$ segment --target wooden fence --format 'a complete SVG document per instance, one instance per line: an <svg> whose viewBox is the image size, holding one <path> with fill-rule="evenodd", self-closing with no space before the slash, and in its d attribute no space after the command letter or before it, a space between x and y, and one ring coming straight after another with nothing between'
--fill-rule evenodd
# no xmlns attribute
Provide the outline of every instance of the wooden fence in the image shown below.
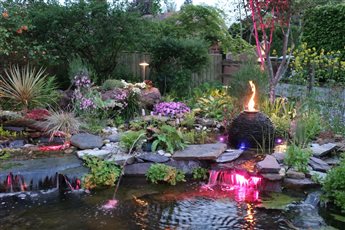
<svg viewBox="0 0 345 230"><path fill-rule="evenodd" d="M145 75L144 73L144 67L138 64L145 62L150 64L150 57L149 53L131 52L122 52L119 56L117 60L119 66L125 67L129 72L138 77L140 76L142 80L144 76L147 80L149 78L150 70L150 66L145 68ZM218 54L210 54L210 61L208 65L199 73L193 73L191 77L192 85L194 87L199 85L205 82L220 81L221 83L222 67L222 55Z"/></svg>

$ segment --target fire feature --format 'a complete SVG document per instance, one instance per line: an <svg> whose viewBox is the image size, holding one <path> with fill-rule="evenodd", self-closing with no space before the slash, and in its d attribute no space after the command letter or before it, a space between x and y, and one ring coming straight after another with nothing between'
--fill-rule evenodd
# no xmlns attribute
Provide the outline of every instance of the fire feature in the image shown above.
<svg viewBox="0 0 345 230"><path fill-rule="evenodd" d="M228 136L229 143L232 147L239 148L255 148L259 147L265 149L272 148L274 144L274 136L275 130L273 124L268 116L255 109L255 99L254 101L256 91L255 84L251 81L249 81L250 87L251 85L252 94L248 103L247 109L242 112L235 118L233 120L229 127Z"/></svg>

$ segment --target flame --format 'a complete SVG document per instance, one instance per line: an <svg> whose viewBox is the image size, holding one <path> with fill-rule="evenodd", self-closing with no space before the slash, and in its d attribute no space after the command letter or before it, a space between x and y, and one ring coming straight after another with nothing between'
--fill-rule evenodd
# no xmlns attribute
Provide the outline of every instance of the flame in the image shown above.
<svg viewBox="0 0 345 230"><path fill-rule="evenodd" d="M252 95L248 103L248 111L256 111L255 108L255 104L254 99L256 91L256 88L253 82L251 81L249 81L250 87L251 85Z"/></svg>

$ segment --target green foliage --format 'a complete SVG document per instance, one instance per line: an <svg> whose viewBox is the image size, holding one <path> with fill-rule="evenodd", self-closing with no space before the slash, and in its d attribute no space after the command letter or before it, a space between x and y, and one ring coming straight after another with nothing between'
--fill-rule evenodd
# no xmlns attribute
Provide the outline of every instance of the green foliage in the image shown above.
<svg viewBox="0 0 345 230"><path fill-rule="evenodd" d="M329 5L318 7L310 8L306 12L304 16L303 37L303 41L307 43L311 47L315 47L318 49L323 49L327 51L343 50L345 42L344 33L345 35L345 4L340 4L338 5Z"/></svg>
<svg viewBox="0 0 345 230"><path fill-rule="evenodd" d="M207 118L211 118L215 119L219 121L223 120L225 116L233 110L234 106L234 99L228 95L227 91L225 90L212 90L209 95L202 97L199 98L194 106L195 109L192 111L199 115Z"/></svg>
<svg viewBox="0 0 345 230"><path fill-rule="evenodd" d="M97 81L97 77L94 71L90 65L83 60L82 60L80 56L76 55L73 55L71 60L69 62L69 66L68 70L69 74L70 82L73 82L76 75L84 75L89 76L92 81L95 82Z"/></svg>
<svg viewBox="0 0 345 230"><path fill-rule="evenodd" d="M152 164L148 170L146 174L147 180L148 180L153 183L163 182L167 182L171 185L176 185L177 182L184 182L185 180L185 175L182 171L170 166L163 164Z"/></svg>
<svg viewBox="0 0 345 230"><path fill-rule="evenodd" d="M128 131L123 133L120 138L120 146L124 148L131 153L132 151L133 150L141 148L142 145L145 139L145 131L143 130L139 130L141 131Z"/></svg>
<svg viewBox="0 0 345 230"><path fill-rule="evenodd" d="M303 172L307 172L308 170L307 168L309 160L312 154L311 150L307 149L303 149L300 147L294 144L290 144L292 145L289 145L286 153L284 161L287 166L292 167L298 171Z"/></svg>
<svg viewBox="0 0 345 230"><path fill-rule="evenodd" d="M1 149L0 152L0 161L6 160L10 159L11 155L11 153L8 149L4 148L5 149Z"/></svg>
<svg viewBox="0 0 345 230"><path fill-rule="evenodd" d="M121 173L121 169L117 166L113 162L105 161L96 157L91 156L87 156L83 158L85 162L84 165L90 169L90 173L86 174L82 179L83 183L83 187L87 189L92 189L97 187L98 186L114 186L116 181L119 177Z"/></svg>
<svg viewBox="0 0 345 230"><path fill-rule="evenodd" d="M3 138L14 138L18 135L17 134L16 132L12 132L10 131L4 130L2 125L0 125L0 140Z"/></svg>
<svg viewBox="0 0 345 230"><path fill-rule="evenodd" d="M192 72L199 72L209 61L207 45L201 39L181 39L170 37L162 37L157 40L151 48L150 52L151 54L151 65L153 69L151 75L163 94L174 91L179 95L176 96L183 96L189 93L191 85L191 81L190 81ZM181 90L182 87L186 90Z"/></svg>
<svg viewBox="0 0 345 230"><path fill-rule="evenodd" d="M21 68L18 66L12 66L8 69L5 69L5 73L6 77L0 75L0 97L10 100L10 102L14 103L14 106L18 106L26 110L35 106L41 105L45 105L49 103L53 103L57 98L56 88L53 77L49 77L45 74L45 70L41 68L38 71L34 68L29 65L25 65L27 66Z"/></svg>
<svg viewBox="0 0 345 230"><path fill-rule="evenodd" d="M200 180L206 180L208 179L208 175L209 171L206 169L201 167L197 167L192 170L193 179Z"/></svg>
<svg viewBox="0 0 345 230"><path fill-rule="evenodd" d="M197 131L193 129L193 130L188 131L184 131L183 134L183 139L184 139L186 143L191 144L205 144L207 143L209 134L205 130Z"/></svg>
<svg viewBox="0 0 345 230"><path fill-rule="evenodd" d="M208 6L194 5L189 5L184 5L179 12L166 20L167 26L165 29L164 34L171 36L183 38L193 38L197 37L202 39L208 42L208 46L219 43L221 48L225 53L229 51L237 53L252 47L241 38L233 38L229 33L226 25L222 16L222 12L216 8Z"/></svg>
<svg viewBox="0 0 345 230"><path fill-rule="evenodd" d="M186 146L182 133L179 130L172 126L168 125L161 125L163 126L159 127L159 131L153 135L154 140L152 144L152 151L156 151L159 148L167 151L171 153L174 153L174 151L184 149Z"/></svg>
<svg viewBox="0 0 345 230"><path fill-rule="evenodd" d="M119 81L121 80L111 79L107 79L102 85L102 90L110 90L118 88L123 88L124 86L123 82Z"/></svg>
<svg viewBox="0 0 345 230"><path fill-rule="evenodd" d="M340 165L336 167L335 167L328 172L322 187L326 197L333 202L342 209L342 212L345 212L345 179L344 181L345 173L345 163L343 160Z"/></svg>
<svg viewBox="0 0 345 230"><path fill-rule="evenodd" d="M290 82L307 85L310 85L310 87L315 86L326 83L330 85L345 85L345 47L342 48L336 51L330 51L326 52L324 49L318 50L315 47L311 48L308 47L307 43L303 43L299 48L294 51L294 58L291 64L292 68L294 71L293 77L289 79Z"/></svg>

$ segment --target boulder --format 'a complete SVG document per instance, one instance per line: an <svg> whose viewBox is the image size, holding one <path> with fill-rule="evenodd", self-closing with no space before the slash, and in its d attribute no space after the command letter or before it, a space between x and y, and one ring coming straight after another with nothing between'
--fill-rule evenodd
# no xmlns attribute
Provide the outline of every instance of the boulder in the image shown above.
<svg viewBox="0 0 345 230"><path fill-rule="evenodd" d="M342 161L338 158L340 157L335 156L333 157L324 159L324 160L328 165L333 166L340 165L338 164Z"/></svg>
<svg viewBox="0 0 345 230"><path fill-rule="evenodd" d="M110 142L119 142L120 140L120 136L122 136L118 133L114 133L114 134L108 136L106 139L110 140Z"/></svg>
<svg viewBox="0 0 345 230"><path fill-rule="evenodd" d="M167 157L163 155L156 154L150 153L145 153L147 154L140 155L135 158L140 159L147 162L162 163L169 161L169 157Z"/></svg>
<svg viewBox="0 0 345 230"><path fill-rule="evenodd" d="M241 156L244 151L239 149L235 150L237 149L229 149L227 150L216 159L216 162L219 163L230 162L236 159Z"/></svg>
<svg viewBox="0 0 345 230"><path fill-rule="evenodd" d="M143 106L148 109L152 110L153 106L161 101L161 95L159 89L154 87L149 87L151 88L146 88L141 91L141 95L140 100Z"/></svg>
<svg viewBox="0 0 345 230"><path fill-rule="evenodd" d="M127 154L113 154L106 158L106 161L115 162L115 164L119 165L120 166L124 165L126 162L126 165L129 165L134 163L135 161L135 157L133 155Z"/></svg>
<svg viewBox="0 0 345 230"><path fill-rule="evenodd" d="M311 157L309 160L308 164L313 168L313 170L317 171L326 172L331 169L330 168L330 167L327 163L320 159L315 157Z"/></svg>
<svg viewBox="0 0 345 230"><path fill-rule="evenodd" d="M94 135L86 133L82 133L74 135L73 135L71 139L71 143L72 145L77 147L80 149L88 149L99 148L103 146L103 141L101 137Z"/></svg>
<svg viewBox="0 0 345 230"><path fill-rule="evenodd" d="M330 152L334 150L337 146L337 145L333 143L329 143L321 145L317 144L318 143L313 143L311 147L312 152L314 157L321 157L326 155Z"/></svg>
<svg viewBox="0 0 345 230"><path fill-rule="evenodd" d="M318 184L310 179L306 178L302 179L300 179L284 178L284 187L292 189L303 189L314 188L318 186Z"/></svg>
<svg viewBox="0 0 345 230"><path fill-rule="evenodd" d="M283 177L282 175L274 173L275 174L269 173L267 174L261 174L261 176L265 179L272 181L277 181L282 179Z"/></svg>
<svg viewBox="0 0 345 230"><path fill-rule="evenodd" d="M150 163L137 163L129 165L125 165L124 170L124 175L129 176L145 176L145 175L147 171L153 163L152 162Z"/></svg>
<svg viewBox="0 0 345 230"><path fill-rule="evenodd" d="M303 179L305 178L305 174L303 172L299 172L291 168L286 172L286 177L294 179Z"/></svg>
<svg viewBox="0 0 345 230"><path fill-rule="evenodd" d="M285 157L285 153L276 152L272 154L273 158L274 156L278 162L279 164L280 162L280 164L284 162Z"/></svg>
<svg viewBox="0 0 345 230"><path fill-rule="evenodd" d="M173 156L173 159L178 160L215 160L226 150L227 146L226 144L222 143L216 143L214 144L210 144L194 145L190 145L186 148L183 150L175 152Z"/></svg>
<svg viewBox="0 0 345 230"><path fill-rule="evenodd" d="M102 159L103 159L107 158L110 154L111 152L108 150L98 150L89 149L85 150L77 151L77 156L82 159L83 157L87 155L89 156L93 156L98 157Z"/></svg>
<svg viewBox="0 0 345 230"><path fill-rule="evenodd" d="M267 155L263 161L258 162L256 166L259 171L259 172L264 173L279 173L279 172L281 168L276 159L276 158L270 155Z"/></svg>
<svg viewBox="0 0 345 230"><path fill-rule="evenodd" d="M202 167L206 167L205 166L201 161L195 160L173 160L173 159L166 163L166 164L170 166L174 167L180 170L181 170L188 175L191 175L194 168Z"/></svg>

